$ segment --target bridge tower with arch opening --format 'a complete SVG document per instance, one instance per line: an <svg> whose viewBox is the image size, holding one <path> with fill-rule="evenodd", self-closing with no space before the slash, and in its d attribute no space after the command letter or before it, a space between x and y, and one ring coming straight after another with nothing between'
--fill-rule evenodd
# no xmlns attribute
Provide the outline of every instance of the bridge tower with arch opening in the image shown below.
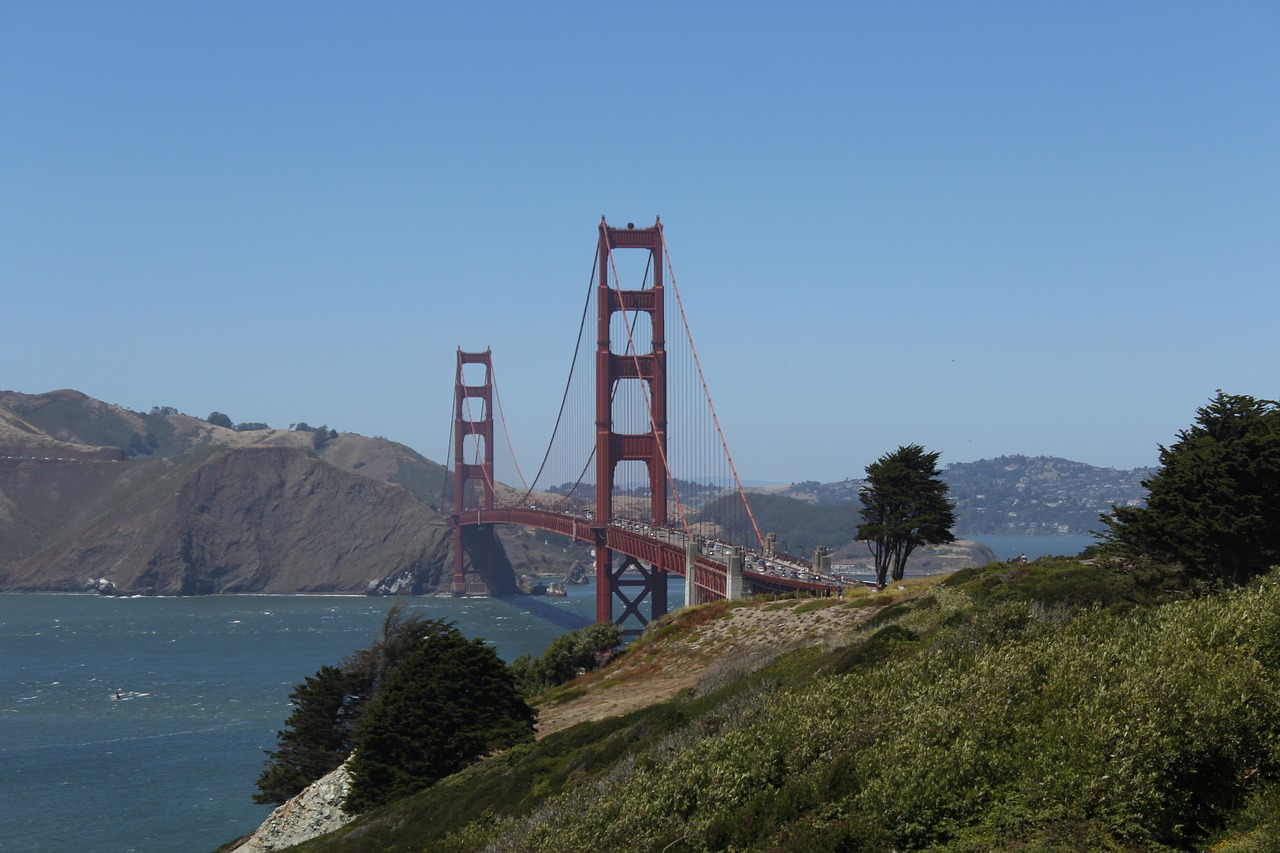
<svg viewBox="0 0 1280 853"><path fill-rule="evenodd" d="M463 352L460 347L457 352L457 369L455 385L454 460L454 512L473 505L482 512L495 508L493 380L491 349L474 353ZM496 534L492 523L466 527L454 525L454 568L451 589L453 596L490 593L494 558L496 553ZM472 565L480 574L480 582L468 583L465 571L465 555L472 554ZM467 365L477 365L482 369L479 382L471 382ZM477 459L475 463L466 463L467 458Z"/></svg>
<svg viewBox="0 0 1280 853"><path fill-rule="evenodd" d="M625 623L632 616L643 625L667 612L667 572L625 554L615 567L613 551L606 546L608 526L615 514L613 503L618 464L625 462L641 462L648 476L650 523L658 528L667 524L667 368L664 316L664 246L660 219L650 228L611 228L602 216L598 236L596 391L596 534L595 563L597 622ZM613 252L622 249L648 251L653 283L648 288L628 289L610 286L610 270L615 268ZM615 415L616 401L643 401L646 423L637 431L619 432ZM642 315L647 317L651 331L651 341L636 341L632 333ZM626 340L613 340L614 330L624 333ZM646 617L642 608L647 601L650 613ZM621 605L621 613L614 614L615 602ZM623 323L613 321L621 313Z"/></svg>

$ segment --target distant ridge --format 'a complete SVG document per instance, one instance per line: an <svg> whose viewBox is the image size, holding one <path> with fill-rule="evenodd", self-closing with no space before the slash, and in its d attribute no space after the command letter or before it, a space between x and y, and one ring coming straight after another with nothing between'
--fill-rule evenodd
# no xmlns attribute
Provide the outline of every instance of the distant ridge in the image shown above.
<svg viewBox="0 0 1280 853"><path fill-rule="evenodd" d="M286 430L210 416L214 423L161 406L142 414L65 389L41 394L0 391L0 590L182 595L218 593L431 593L448 591L452 570L452 538L437 508L446 487L444 467L395 442L301 424ZM1152 469L1118 471L1052 457L1009 456L947 466L943 475L957 504L958 534L1083 534L1100 528L1098 517L1116 503L1141 504ZM826 543L839 555L850 550L856 518L848 512L797 514L788 500L771 508L762 497L756 510L762 524L798 551ZM522 528L499 530L505 548L497 593L517 591L509 553L524 570L541 574L567 572L581 555ZM789 498L833 509L856 503L860 479L750 489L774 499Z"/></svg>
<svg viewBox="0 0 1280 853"><path fill-rule="evenodd" d="M395 442L326 430L233 429L160 407L145 415L99 401L71 389L39 394L0 391L0 591L96 591L113 594L178 595L221 593L364 593L372 590L425 593L448 590L452 575L452 537L437 509L446 476L442 466ZM508 562L496 593L512 593L517 588Z"/></svg>
<svg viewBox="0 0 1280 853"><path fill-rule="evenodd" d="M949 484L949 498L956 503L957 530L965 534L1012 535L1083 535L1103 529L1098 516L1109 513L1113 505L1144 505L1148 491L1141 483L1155 474L1156 468L1117 469L1102 468L1055 457L1015 455L947 465L940 477ZM823 505L856 504L863 479L849 479L828 483L808 481L762 491Z"/></svg>

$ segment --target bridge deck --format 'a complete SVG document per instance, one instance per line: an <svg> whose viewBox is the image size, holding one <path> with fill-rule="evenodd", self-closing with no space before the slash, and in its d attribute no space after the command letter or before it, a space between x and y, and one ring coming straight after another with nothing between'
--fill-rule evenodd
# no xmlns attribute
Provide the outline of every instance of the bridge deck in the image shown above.
<svg viewBox="0 0 1280 853"><path fill-rule="evenodd" d="M531 508L496 508L469 510L450 516L451 523L460 526L473 526L493 524L511 524L537 528L561 534L593 546L599 544L603 535L603 544L612 551L630 556L663 570L683 577L686 573L686 536L683 532L649 527L633 523L598 524L595 520L578 515ZM802 580L744 569L742 579L756 589L783 592L800 591L821 594L839 581L835 579ZM694 585L719 599L726 595L728 569L726 564L704 554L696 556ZM796 571L809 571L808 564L793 559L770 557L769 561Z"/></svg>

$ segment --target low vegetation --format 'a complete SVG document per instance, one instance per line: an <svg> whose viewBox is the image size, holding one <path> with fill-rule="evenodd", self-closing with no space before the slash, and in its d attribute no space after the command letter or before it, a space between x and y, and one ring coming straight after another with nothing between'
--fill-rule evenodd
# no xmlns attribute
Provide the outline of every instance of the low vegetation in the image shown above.
<svg viewBox="0 0 1280 853"><path fill-rule="evenodd" d="M346 830L300 848L332 850L712 850L716 849L1001 850L1188 850L1218 842L1220 850L1264 850L1279 844L1280 696L1280 582L1270 575L1216 596L1174 595L1153 603L1132 577L1102 566L1057 559L1012 568L1002 563L967 571L878 610L848 642L799 649L709 690L695 690L629 715L578 725L490 758L419 793L373 811ZM697 607L661 627L672 637L684 619L709 624ZM635 652L653 653L653 642L625 652L618 665Z"/></svg>
<svg viewBox="0 0 1280 853"><path fill-rule="evenodd" d="M526 696L533 696L563 684L577 676L593 670L609 660L622 641L622 631L619 625L596 623L558 637L548 646L543 655L536 659L529 655L521 655L511 665L516 684Z"/></svg>
<svg viewBox="0 0 1280 853"><path fill-rule="evenodd" d="M1267 851L1280 849L1280 589L1273 532L1280 473L1276 403L1221 396L1163 457L1152 490L1168 489L1142 513L1116 513L1109 543L1087 559L1051 559L967 569L942 580L845 601L716 602L659 620L604 670L542 696L543 704L598 689L627 689L627 679L680 658L678 647L736 662L672 698L625 714L565 728L487 758L420 791L374 808L348 827L299 849L334 851L790 850L941 851ZM750 610L791 621L793 640L778 636L775 654L739 657ZM849 633L803 642L804 621L855 612ZM1194 517L1202 538L1167 540L1159 532ZM1206 481L1226 501L1215 510L1194 500ZM561 642L566 657L582 640Z"/></svg>

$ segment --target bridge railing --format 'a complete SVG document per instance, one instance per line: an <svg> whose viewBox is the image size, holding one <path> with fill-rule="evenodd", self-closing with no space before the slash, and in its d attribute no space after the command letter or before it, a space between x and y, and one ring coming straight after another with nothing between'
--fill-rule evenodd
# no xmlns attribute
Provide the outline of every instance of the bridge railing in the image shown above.
<svg viewBox="0 0 1280 853"><path fill-rule="evenodd" d="M593 519L536 508L508 508L472 509L451 515L451 522L465 526L483 524L513 524L534 527L561 534L590 545L597 545L597 533L604 528L606 548L629 555L678 576L686 575L685 535L679 532L620 523L600 525ZM782 592L799 591L821 596L831 588L833 581L818 579L801 580L747 569L743 573L744 580L755 589ZM725 564L704 553L695 557L693 585L709 598L724 598L727 593L727 569ZM793 570L808 568L808 561L774 556L769 561Z"/></svg>

